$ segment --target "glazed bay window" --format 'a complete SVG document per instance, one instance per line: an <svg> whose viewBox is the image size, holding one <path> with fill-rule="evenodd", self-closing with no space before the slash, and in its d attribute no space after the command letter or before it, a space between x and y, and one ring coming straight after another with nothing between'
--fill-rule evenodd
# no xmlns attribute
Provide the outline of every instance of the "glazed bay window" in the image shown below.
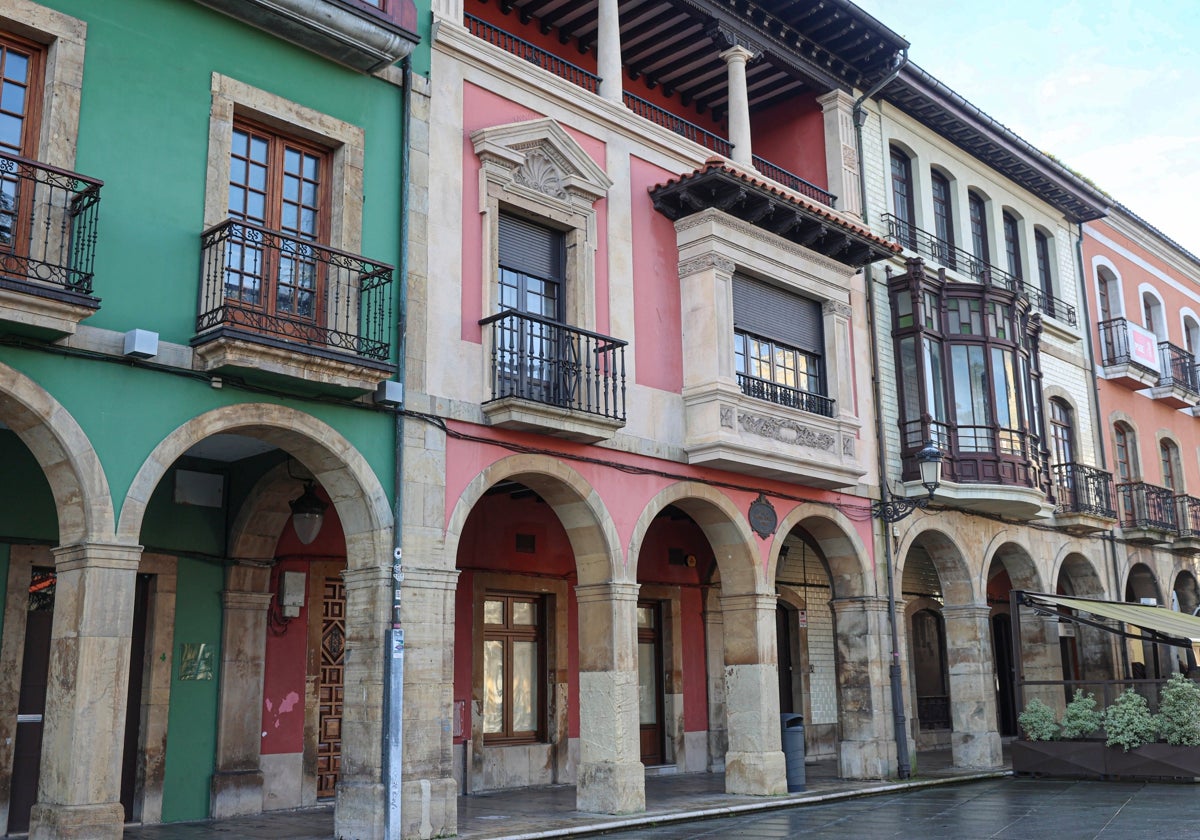
<svg viewBox="0 0 1200 840"><path fill-rule="evenodd" d="M1014 484L1039 489L1046 477L1041 441L1040 378L1037 355L1037 326L1028 319L1029 302L1022 296L994 286L947 282L927 274L918 262L906 274L893 278L890 285L900 397L902 442L906 480L916 477L915 453L930 439L948 455L944 468L947 480L962 483Z"/></svg>
<svg viewBox="0 0 1200 840"><path fill-rule="evenodd" d="M543 599L535 595L498 593L487 593L483 603L483 691L484 695L483 730L485 741L491 743L535 743L544 739L544 701L541 687L545 683L544 612Z"/></svg>
<svg viewBox="0 0 1200 840"><path fill-rule="evenodd" d="M740 274L733 276L734 336L735 369L739 387L746 396L826 416L833 416L834 401L827 396L823 364L824 339L821 304L766 283Z"/></svg>

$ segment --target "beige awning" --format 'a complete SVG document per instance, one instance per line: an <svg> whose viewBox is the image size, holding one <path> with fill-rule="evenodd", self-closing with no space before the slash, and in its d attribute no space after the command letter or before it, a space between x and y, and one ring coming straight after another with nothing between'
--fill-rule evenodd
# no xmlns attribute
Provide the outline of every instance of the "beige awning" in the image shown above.
<svg viewBox="0 0 1200 840"><path fill-rule="evenodd" d="M1059 614L1053 607L1063 607L1099 618L1109 619L1131 625L1148 632L1175 639L1185 646L1193 642L1200 642L1200 618L1163 608L1130 603L1105 601L1028 592L1024 592L1022 602L1046 614Z"/></svg>

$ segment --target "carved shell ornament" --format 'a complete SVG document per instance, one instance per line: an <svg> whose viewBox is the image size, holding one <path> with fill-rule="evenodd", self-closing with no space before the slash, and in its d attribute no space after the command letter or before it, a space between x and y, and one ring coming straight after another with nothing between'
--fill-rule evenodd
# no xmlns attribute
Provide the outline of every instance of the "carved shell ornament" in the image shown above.
<svg viewBox="0 0 1200 840"><path fill-rule="evenodd" d="M525 163L514 171L513 176L515 182L541 193L562 199L567 197L566 191L562 185L562 175L558 167L543 152L531 151L526 153Z"/></svg>

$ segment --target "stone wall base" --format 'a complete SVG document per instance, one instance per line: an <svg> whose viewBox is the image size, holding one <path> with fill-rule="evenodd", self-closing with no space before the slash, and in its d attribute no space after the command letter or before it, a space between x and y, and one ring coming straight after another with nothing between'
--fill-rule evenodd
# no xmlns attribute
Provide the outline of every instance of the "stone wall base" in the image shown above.
<svg viewBox="0 0 1200 840"><path fill-rule="evenodd" d="M728 752L725 757L726 793L768 796L787 793L785 760L782 750L758 752Z"/></svg>
<svg viewBox="0 0 1200 840"><path fill-rule="evenodd" d="M32 808L29 840L120 840L123 834L124 808L120 803L80 805L63 805L38 803Z"/></svg>
<svg viewBox="0 0 1200 840"><path fill-rule="evenodd" d="M452 779L419 779L403 781L402 786L403 840L428 840L435 837L448 837L457 834L458 787Z"/></svg>
<svg viewBox="0 0 1200 840"><path fill-rule="evenodd" d="M383 783L370 783L342 781L338 785L334 819L335 836L344 840L382 840L386 835L386 819L387 815L385 789Z"/></svg>
<svg viewBox="0 0 1200 840"><path fill-rule="evenodd" d="M218 819L259 814L263 812L263 790L264 782L262 772L257 770L244 770L240 771L218 771L213 774L211 784L211 799L210 808L212 818Z"/></svg>
<svg viewBox="0 0 1200 840"><path fill-rule="evenodd" d="M581 764L578 769L577 790L577 809L586 812L610 814L620 814L641 812L645 810L645 767L639 762L619 763L601 762Z"/></svg>

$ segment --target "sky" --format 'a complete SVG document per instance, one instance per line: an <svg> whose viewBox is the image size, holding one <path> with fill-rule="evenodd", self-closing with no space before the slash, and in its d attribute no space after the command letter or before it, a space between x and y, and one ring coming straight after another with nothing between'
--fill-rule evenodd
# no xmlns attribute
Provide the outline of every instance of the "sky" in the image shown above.
<svg viewBox="0 0 1200 840"><path fill-rule="evenodd" d="M1200 253L1200 228L1191 219L1200 216L1200 0L1012 0L1003 3L978 0L854 0L858 5L911 43L908 58L1033 145L1086 176L1112 197L1196 255Z"/></svg>

